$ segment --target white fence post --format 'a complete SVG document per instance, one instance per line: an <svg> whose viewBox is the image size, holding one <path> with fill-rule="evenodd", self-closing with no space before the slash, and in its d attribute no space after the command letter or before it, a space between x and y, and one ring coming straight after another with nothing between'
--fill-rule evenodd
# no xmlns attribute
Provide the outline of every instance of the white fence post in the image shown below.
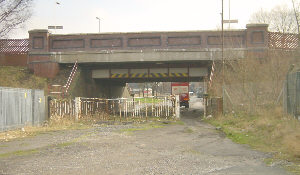
<svg viewBox="0 0 300 175"><path fill-rule="evenodd" d="M175 98L175 115L176 119L180 119L180 104L179 95L176 95Z"/></svg>
<svg viewBox="0 0 300 175"><path fill-rule="evenodd" d="M81 105L80 101L81 103L80 97L75 97L75 119L77 122L80 117L81 109Z"/></svg>

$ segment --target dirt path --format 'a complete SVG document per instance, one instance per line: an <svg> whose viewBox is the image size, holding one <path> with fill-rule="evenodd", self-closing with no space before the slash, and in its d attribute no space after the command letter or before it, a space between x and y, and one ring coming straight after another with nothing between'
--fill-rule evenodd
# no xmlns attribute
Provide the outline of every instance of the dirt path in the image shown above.
<svg viewBox="0 0 300 175"><path fill-rule="evenodd" d="M267 155L252 150L243 145L239 145L232 142L226 138L213 127L200 121L198 110L184 110L182 120L185 124L168 124L164 127L137 131L126 133L117 131L121 129L132 128L132 125L118 126L114 125L105 127L98 126L91 129L84 130L53 132L44 134L29 138L8 142L0 142L0 174L56 174L135 174L139 175L144 174L215 174L230 174L234 175L241 174L282 175L287 174L281 167L270 167L266 166L263 160ZM8 153L5 157L2 155Z"/></svg>

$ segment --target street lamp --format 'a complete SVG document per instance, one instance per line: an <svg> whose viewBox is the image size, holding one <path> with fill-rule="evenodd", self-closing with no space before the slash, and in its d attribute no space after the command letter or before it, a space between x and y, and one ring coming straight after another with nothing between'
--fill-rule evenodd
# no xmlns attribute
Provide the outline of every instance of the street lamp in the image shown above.
<svg viewBox="0 0 300 175"><path fill-rule="evenodd" d="M95 18L99 21L99 34L100 32L100 18L98 17Z"/></svg>

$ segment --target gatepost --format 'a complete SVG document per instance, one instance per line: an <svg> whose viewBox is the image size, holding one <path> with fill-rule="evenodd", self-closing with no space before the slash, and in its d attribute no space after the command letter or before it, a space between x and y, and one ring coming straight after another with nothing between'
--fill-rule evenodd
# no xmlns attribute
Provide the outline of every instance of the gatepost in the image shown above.
<svg viewBox="0 0 300 175"><path fill-rule="evenodd" d="M75 97L75 119L77 122L80 117L81 111L81 101L80 97Z"/></svg>
<svg viewBox="0 0 300 175"><path fill-rule="evenodd" d="M175 98L176 102L175 103L175 115L176 119L180 119L180 104L179 95L176 95Z"/></svg>

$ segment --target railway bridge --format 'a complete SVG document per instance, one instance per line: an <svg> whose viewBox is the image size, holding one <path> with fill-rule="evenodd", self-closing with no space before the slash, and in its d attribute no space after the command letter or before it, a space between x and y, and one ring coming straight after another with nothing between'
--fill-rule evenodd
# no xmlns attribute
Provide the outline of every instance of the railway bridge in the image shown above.
<svg viewBox="0 0 300 175"><path fill-rule="evenodd" d="M67 66L72 66L76 62L80 68L86 70L88 78L98 82L103 85L108 85L112 87L118 86L123 87L125 83L130 82L189 81L202 81L210 76L213 61L217 61L221 59L222 37L222 31L189 31L155 32L117 33L77 34L52 34L47 30L36 29L29 31L28 47L27 54L27 63L29 67L37 75L50 78L54 78L58 74L60 70ZM224 30L224 54L225 58L237 59L242 58L250 54L254 54L260 57L264 56L269 49L283 46L293 48L297 47L298 42L294 40L283 39L282 35L276 33L268 32L268 24L247 24L246 29ZM12 45L9 49L16 49Z"/></svg>

